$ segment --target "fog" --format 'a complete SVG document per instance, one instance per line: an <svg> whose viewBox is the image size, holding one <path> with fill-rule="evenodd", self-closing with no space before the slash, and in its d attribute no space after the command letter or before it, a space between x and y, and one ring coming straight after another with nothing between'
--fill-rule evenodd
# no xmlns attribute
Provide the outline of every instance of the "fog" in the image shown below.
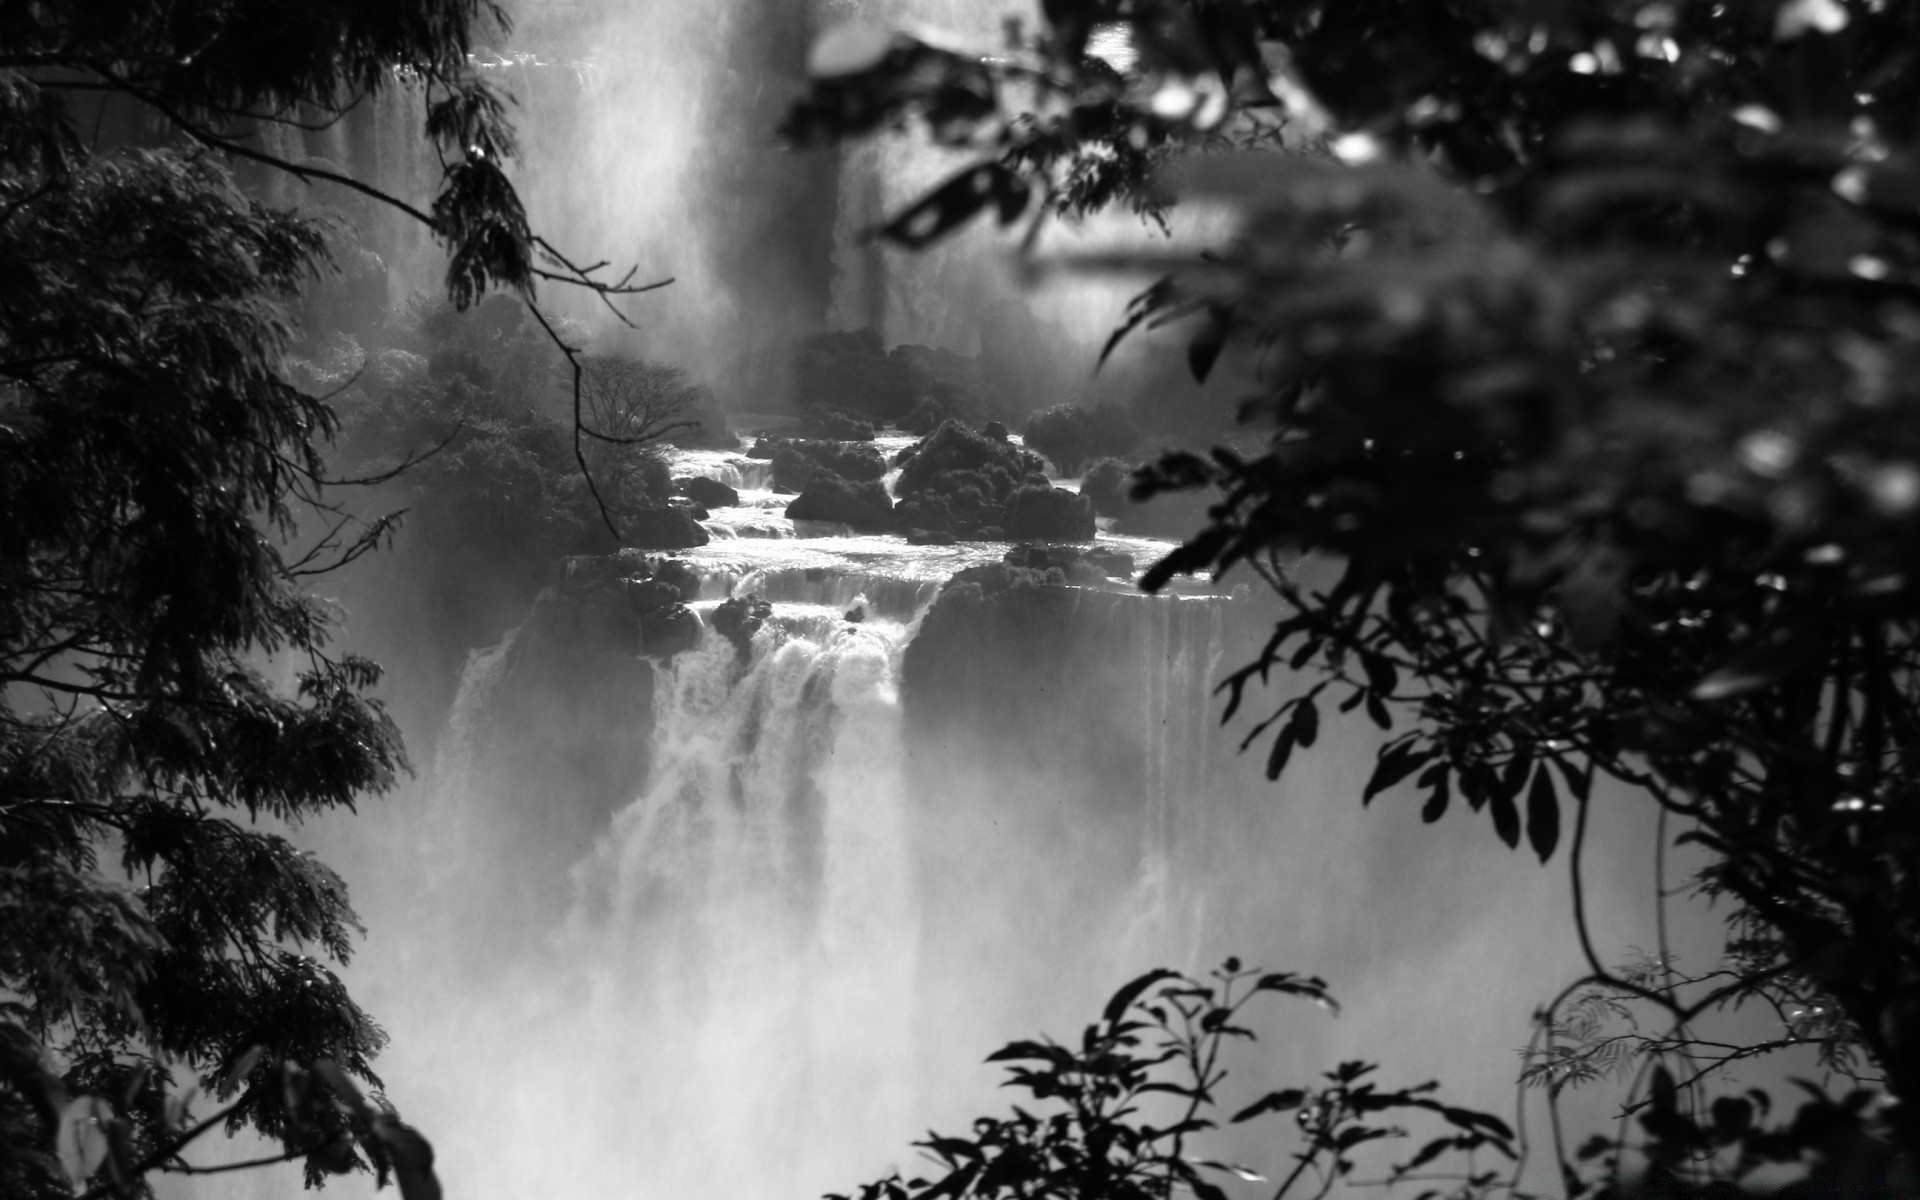
<svg viewBox="0 0 1920 1200"><path fill-rule="evenodd" d="M1111 990L1151 966L1203 972L1227 957L1328 978L1344 1011L1277 1002L1254 1017L1263 1040L1235 1063L1228 1105L1356 1057L1380 1062L1389 1082L1443 1081L1453 1101L1510 1115L1533 1009L1582 972L1564 861L1543 868L1461 813L1427 827L1402 793L1359 804L1380 738L1361 717L1339 721L1274 784L1239 746L1247 717L1222 730L1212 684L1258 649L1278 602L1240 579L1174 599L1087 588L1010 618L912 648L943 580L1004 550L909 547L900 539L810 538L804 565L777 539L723 538L683 556L704 578L703 616L732 588L781 600L744 655L722 636L653 666L594 627L562 587L501 608L498 640L448 655L403 601L409 542L341 585L348 645L378 648L418 773L395 793L294 835L345 874L369 933L346 978L393 1038L377 1065L397 1109L432 1140L449 1198L712 1195L799 1200L914 1166L909 1140L1005 1103L985 1054L1015 1036L1075 1037ZM528 7L492 69L519 98L523 185L533 219L566 253L677 282L628 306L637 330L554 288L545 295L599 346L680 363L740 413L782 409L793 340L818 330L877 326L886 338L990 357L1038 336L1051 369L1095 392L1092 355L1124 304L1124 283L1022 292L1000 237L980 229L920 258L877 251L859 233L952 164L899 140L841 154L781 152L771 139L813 29L832 18L916 19L991 41L1001 5L746 1L627 3ZM1596 804L1586 903L1603 955L1654 944L1650 806L1605 792ZM368 149L391 185L417 184L427 164L396 151L405 98L384 101ZM392 297L431 277L432 255L416 239L378 233ZM287 1170L193 1182L193 1195L278 1195L297 1185ZM1278 1169L1290 1146L1249 1136L1221 1153ZM1685 950L1710 956L1712 921L1694 919ZM1578 1122L1611 1111L1599 1095L1570 1101ZM340 1196L372 1194L369 1178L329 1182ZM1103 376L1124 393L1134 357ZM866 598L865 620L844 619L852 596ZM1269 706L1299 684L1276 678Z"/></svg>

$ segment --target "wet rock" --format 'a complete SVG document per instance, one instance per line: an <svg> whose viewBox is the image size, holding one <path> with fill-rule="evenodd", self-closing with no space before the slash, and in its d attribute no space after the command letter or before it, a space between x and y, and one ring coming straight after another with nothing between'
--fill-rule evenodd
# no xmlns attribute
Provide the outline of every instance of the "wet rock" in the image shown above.
<svg viewBox="0 0 1920 1200"><path fill-rule="evenodd" d="M733 643L740 661L745 662L751 657L751 639L772 614L772 605L754 593L725 600L713 610L711 620L713 629Z"/></svg>
<svg viewBox="0 0 1920 1200"><path fill-rule="evenodd" d="M989 420L985 425L982 431L985 436L996 441L1005 442L1009 440L1009 431L1006 425L996 420Z"/></svg>
<svg viewBox="0 0 1920 1200"><path fill-rule="evenodd" d="M657 580L627 580L625 590L628 607L635 615L643 617L658 610L680 604L684 598L677 588Z"/></svg>
<svg viewBox="0 0 1920 1200"><path fill-rule="evenodd" d="M738 491L727 484L702 476L689 476L674 480L674 490L706 508L735 507L740 503Z"/></svg>
<svg viewBox="0 0 1920 1200"><path fill-rule="evenodd" d="M701 578L698 572L688 563L683 560L669 558L654 561L649 567L652 578L656 581L674 588L681 602L691 602L699 597Z"/></svg>
<svg viewBox="0 0 1920 1200"><path fill-rule="evenodd" d="M876 480L852 482L830 473L819 472L785 511L789 519L840 522L859 532L888 532L894 527L893 504L882 484Z"/></svg>
<svg viewBox="0 0 1920 1200"><path fill-rule="evenodd" d="M911 455L902 463L895 491L903 506L896 519L905 527L950 532L965 539L998 538L1006 505L1023 486L1045 486L1042 460L1008 443L996 441L954 422L946 423L914 447Z"/></svg>
<svg viewBox="0 0 1920 1200"><path fill-rule="evenodd" d="M958 541L953 533L946 531L931 531L921 528L913 528L907 533L906 538L909 544L918 545L951 546Z"/></svg>
<svg viewBox="0 0 1920 1200"><path fill-rule="evenodd" d="M685 549L705 545L709 542L709 535L688 510L674 507L661 507L630 511L619 518L624 539L629 546L646 549Z"/></svg>
<svg viewBox="0 0 1920 1200"><path fill-rule="evenodd" d="M1088 586L1105 585L1108 572L1090 559L1089 553L1082 547L1024 543L1009 549L1003 560L1010 565L1045 572L1059 572L1064 582Z"/></svg>
<svg viewBox="0 0 1920 1200"><path fill-rule="evenodd" d="M1094 538L1097 529L1093 507L1085 498L1065 489L1049 487L1023 487L1008 501L1004 515L1004 528L1012 538L1054 541L1085 541Z"/></svg>
<svg viewBox="0 0 1920 1200"><path fill-rule="evenodd" d="M644 656L663 663L675 656L698 645L703 628L697 615L684 604L672 604L648 613L640 618L641 652Z"/></svg>
<svg viewBox="0 0 1920 1200"><path fill-rule="evenodd" d="M771 459L776 451L788 439L764 436L760 436L744 454L747 458L764 460Z"/></svg>

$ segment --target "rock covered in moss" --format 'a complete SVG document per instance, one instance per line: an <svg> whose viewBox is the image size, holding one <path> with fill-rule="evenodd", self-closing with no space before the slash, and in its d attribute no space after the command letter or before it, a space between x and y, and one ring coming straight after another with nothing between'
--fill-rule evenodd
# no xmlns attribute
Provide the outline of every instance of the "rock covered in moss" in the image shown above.
<svg viewBox="0 0 1920 1200"><path fill-rule="evenodd" d="M1097 516L1118 517L1125 513L1130 504L1129 496L1133 469L1126 461L1108 456L1095 461L1087 468L1081 482L1080 493L1092 503Z"/></svg>
<svg viewBox="0 0 1920 1200"><path fill-rule="evenodd" d="M1044 466L1038 457L950 420L916 445L902 462L895 492L902 502L895 518L902 527L952 533L962 538L987 539L998 537L1007 504L1023 486L1045 486Z"/></svg>
<svg viewBox="0 0 1920 1200"><path fill-rule="evenodd" d="M684 549L706 545L710 539L707 532L686 508L663 506L632 511L621 515L619 519L623 539L628 546L644 549Z"/></svg>
<svg viewBox="0 0 1920 1200"><path fill-rule="evenodd" d="M850 481L823 471L815 474L807 486L785 510L789 519L836 522L847 525L859 532L888 532L894 527L893 504L882 484L876 480Z"/></svg>
<svg viewBox="0 0 1920 1200"><path fill-rule="evenodd" d="M755 594L732 597L716 606L711 616L712 629L733 643L740 661L744 663L751 657L751 640L772 613L772 605Z"/></svg>
<svg viewBox="0 0 1920 1200"><path fill-rule="evenodd" d="M652 610L640 617L640 648L643 655L658 662L664 662L698 645L703 628L697 615L686 605L676 603Z"/></svg>
<svg viewBox="0 0 1920 1200"><path fill-rule="evenodd" d="M774 492L803 492L817 473L826 472L852 482L881 479L888 470L885 458L871 446L830 441L792 440L782 443L774 452L772 458Z"/></svg>
<svg viewBox="0 0 1920 1200"><path fill-rule="evenodd" d="M1140 432L1124 408L1110 403L1088 407L1069 405L1057 406L1034 416L1028 423L1024 435L1026 445L1047 457L1062 475L1076 475L1090 459L1125 454L1137 447L1141 439Z"/></svg>
<svg viewBox="0 0 1920 1200"><path fill-rule="evenodd" d="M733 507L739 505L739 495L736 489L724 483L702 476L688 476L674 480L674 490L706 508Z"/></svg>
<svg viewBox="0 0 1920 1200"><path fill-rule="evenodd" d="M1006 504L1002 525L1011 538L1050 541L1084 541L1093 538L1097 531L1094 511L1090 502L1074 492L1049 486L1027 486L1019 488Z"/></svg>

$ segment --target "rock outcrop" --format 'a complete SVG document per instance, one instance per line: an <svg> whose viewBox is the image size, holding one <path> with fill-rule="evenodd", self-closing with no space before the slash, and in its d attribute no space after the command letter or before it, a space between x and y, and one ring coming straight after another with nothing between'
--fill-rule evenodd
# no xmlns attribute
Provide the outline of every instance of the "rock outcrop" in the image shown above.
<svg viewBox="0 0 1920 1200"><path fill-rule="evenodd" d="M1050 486L1022 486L1010 497L1004 509L1002 524L1009 538L1051 541L1085 541L1094 537L1097 531L1094 509L1090 502L1072 491Z"/></svg>
<svg viewBox="0 0 1920 1200"><path fill-rule="evenodd" d="M662 550L686 549L708 544L710 537L688 509L668 506L635 510L622 514L619 522L624 541L632 548Z"/></svg>
<svg viewBox="0 0 1920 1200"><path fill-rule="evenodd" d="M841 522L858 532L888 532L894 528L894 506L883 485L877 480L851 481L823 470L815 472L806 487L786 509L786 516L794 520Z"/></svg>
<svg viewBox="0 0 1920 1200"><path fill-rule="evenodd" d="M888 470L885 458L871 446L819 440L788 440L780 443L772 453L772 486L774 491L798 493L805 490L816 474L823 471L852 482L881 479Z"/></svg>
<svg viewBox="0 0 1920 1200"><path fill-rule="evenodd" d="M676 492L707 508L733 507L739 505L739 495L736 489L724 483L702 476L689 476L674 480L673 486Z"/></svg>

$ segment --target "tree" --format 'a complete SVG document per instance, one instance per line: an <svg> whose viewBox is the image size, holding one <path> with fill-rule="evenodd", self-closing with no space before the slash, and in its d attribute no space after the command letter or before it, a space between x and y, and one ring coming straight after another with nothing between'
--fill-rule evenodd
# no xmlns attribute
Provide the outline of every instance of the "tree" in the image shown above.
<svg viewBox="0 0 1920 1200"><path fill-rule="evenodd" d="M665 466L649 448L678 431L698 428L698 413L707 401L705 393L687 379L684 371L671 365L615 356L597 356L584 360L581 385L588 428L596 434L595 452L588 455L588 463L597 477L610 481L612 493L627 503L637 492L643 495L652 490L644 486L649 469L656 476L665 474Z"/></svg>
<svg viewBox="0 0 1920 1200"><path fill-rule="evenodd" d="M1138 477L1138 491L1215 488L1208 526L1146 576L1150 591L1181 571L1253 570L1287 603L1264 654L1223 682L1229 720L1276 669L1316 669L1317 683L1266 712L1247 737L1266 740L1271 776L1317 739L1327 704L1391 731L1365 800L1409 779L1435 821L1457 796L1508 845L1564 857L1577 889L1595 780L1608 777L1652 797L1670 834L1707 852L1698 888L1734 902L1727 967L1688 978L1661 948L1650 972L1611 971L1574 914L1592 974L1569 989L1654 1006L1674 1031L1650 1045L1695 1084L1725 1064L1691 1032L1700 1015L1724 1004L1804 1005L1828 1015L1728 1059L1814 1041L1836 1055L1857 1045L1892 1146L1920 1146L1920 781L1915 534L1920 515L1920 319L1914 7L1842 0L1769 0L1748 4L1414 0L1055 0L1043 29L984 59L893 32L844 27L815 46L814 85L788 125L796 138L858 135L915 122L979 160L898 216L883 235L917 247L992 209L1003 223L1079 213L1095 201L1201 199L1238 215L1237 236L1200 255L1174 245L1051 264L1153 277L1114 336L1180 321L1196 376L1239 353L1257 377L1244 414L1271 431L1263 454L1171 455Z"/></svg>
<svg viewBox="0 0 1920 1200"><path fill-rule="evenodd" d="M331 499L321 452L337 426L328 403L297 390L284 375L297 289L328 264L324 225L310 216L267 208L237 190L226 164L236 159L353 189L424 221L449 250L449 294L462 307L496 285L530 296L537 280L579 282L609 296L639 289L594 281L532 232L502 168L514 147L501 100L465 66L475 34L501 14L476 0L286 6L57 0L0 13L0 512L0 1010L0 1190L11 1196L141 1194L148 1171L195 1171L184 1151L209 1129L249 1127L286 1145L278 1159L304 1159L308 1177L368 1165L397 1175L410 1200L437 1196L425 1142L358 1087L384 1037L326 964L347 958L356 922L340 877L255 820L297 821L385 790L407 764L394 726L371 693L381 674L372 662L328 650L329 617L304 581L377 547L391 523L358 523ZM325 169L273 159L248 138L261 123L329 120L404 78L427 90L427 135L443 153L442 189L427 210ZM102 148L81 135L110 112L134 112L164 132L147 147ZM298 517L317 512L325 526L299 546ZM195 1082L218 1100L210 1116L193 1114ZM291 695L270 685L273 658L295 679Z"/></svg>

